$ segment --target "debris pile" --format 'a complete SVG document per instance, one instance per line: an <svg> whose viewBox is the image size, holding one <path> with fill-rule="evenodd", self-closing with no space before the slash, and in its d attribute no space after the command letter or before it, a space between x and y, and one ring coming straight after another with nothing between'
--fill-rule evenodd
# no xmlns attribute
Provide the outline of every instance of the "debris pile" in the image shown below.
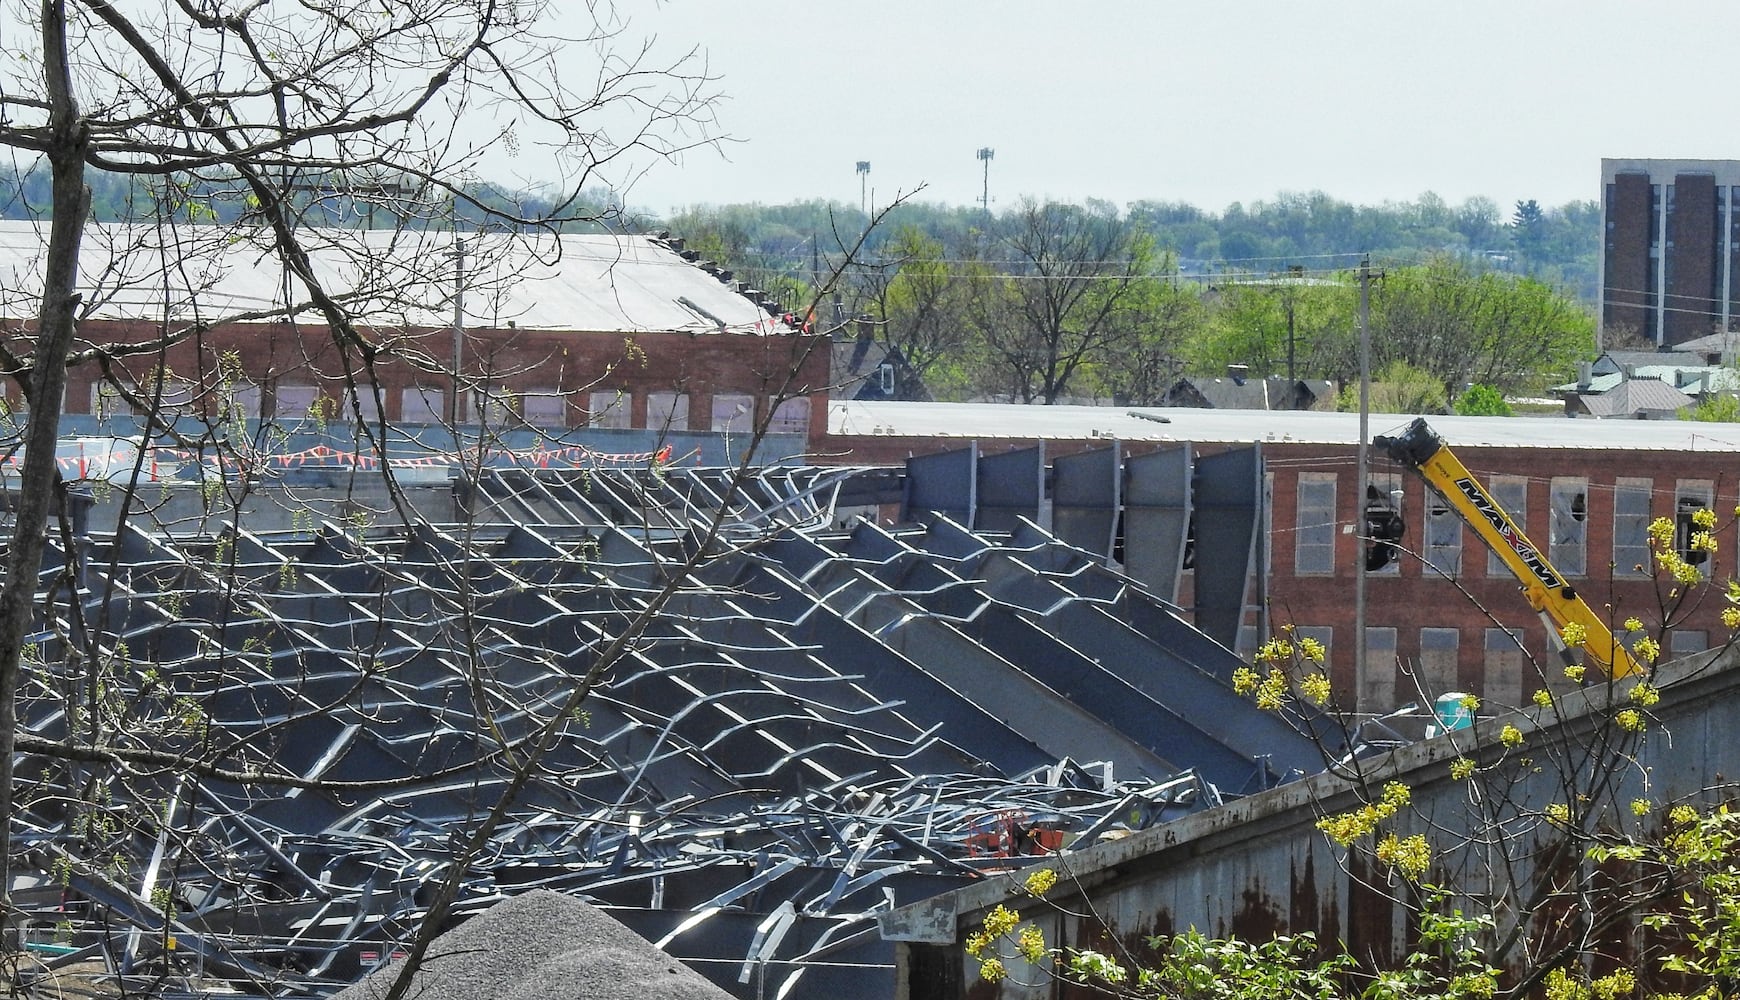
<svg viewBox="0 0 1740 1000"><path fill-rule="evenodd" d="M600 910L574 897L539 889L497 903L473 919L435 938L413 979L408 996L437 996L445 1000L725 1000L731 997ZM334 1000L382 1000L399 972L396 964L385 966L335 996Z"/></svg>

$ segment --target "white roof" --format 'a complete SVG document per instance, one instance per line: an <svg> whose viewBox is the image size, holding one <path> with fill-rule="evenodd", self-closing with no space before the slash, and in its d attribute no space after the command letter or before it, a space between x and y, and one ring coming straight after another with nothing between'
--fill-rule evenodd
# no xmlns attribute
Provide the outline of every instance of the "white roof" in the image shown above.
<svg viewBox="0 0 1740 1000"><path fill-rule="evenodd" d="M776 324L754 302L650 236L461 233L465 246L465 320L467 327L609 332L775 332ZM286 302L307 303L307 290L289 276L271 247L269 230L213 226L129 225L90 225L82 245L80 286L91 318L107 320L212 321L270 319ZM348 297L361 325L436 328L451 325L457 279L453 232L313 229L299 233L309 247L314 271L336 297ZM10 319L35 316L40 291L47 223L0 221L0 314Z"/></svg>
<svg viewBox="0 0 1740 1000"><path fill-rule="evenodd" d="M1206 443L1284 442L1354 446L1359 442L1358 414L1311 411L1249 411L1179 407L1113 407L851 401L837 400L829 405L829 433L844 435L897 435L975 439L1109 439ZM1554 417L1480 417L1426 415L1433 429L1454 447L1515 447L1718 452L1740 452L1740 424L1663 420L1601 420ZM1371 414L1368 427L1373 436L1401 431L1414 415Z"/></svg>

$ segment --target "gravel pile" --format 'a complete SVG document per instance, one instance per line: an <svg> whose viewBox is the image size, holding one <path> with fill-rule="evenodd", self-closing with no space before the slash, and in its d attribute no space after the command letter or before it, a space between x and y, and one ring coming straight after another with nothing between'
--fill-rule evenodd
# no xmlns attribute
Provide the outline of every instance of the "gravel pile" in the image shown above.
<svg viewBox="0 0 1740 1000"><path fill-rule="evenodd" d="M666 954L599 909L583 901L548 890L537 890L500 903L435 940L407 996L419 1000L656 1000L731 1000L731 996ZM334 996L333 1000L377 1000L385 996L399 968L393 963Z"/></svg>

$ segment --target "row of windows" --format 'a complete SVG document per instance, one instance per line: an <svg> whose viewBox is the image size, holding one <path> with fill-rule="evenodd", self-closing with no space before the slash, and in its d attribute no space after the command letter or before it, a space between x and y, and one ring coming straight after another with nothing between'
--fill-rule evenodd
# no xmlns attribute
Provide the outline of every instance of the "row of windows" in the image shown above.
<svg viewBox="0 0 1740 1000"><path fill-rule="evenodd" d="M534 388L519 392L485 387L463 394L459 422L526 426L551 430L568 429L573 418L583 426L623 429L638 427L683 430L692 428L689 393L653 392L644 394L645 419L636 420L634 393L614 390L594 390L585 395L586 412L577 415L570 404L578 394ZM361 392L355 408L332 397L330 389L310 384L278 383L269 413L262 387L249 384L228 389L219 405L230 416L252 419L273 417L286 421L320 417L342 421L352 419L359 410L364 421L378 421L380 405L373 392ZM413 386L398 390L400 421L410 424L445 423L450 417L450 391L443 387ZM745 432L751 429L757 398L748 394L713 393L707 429L717 432ZM807 435L810 407L806 396L776 402L771 400L770 433ZM92 385L92 413L100 417L138 415L144 412L108 383ZM168 415L196 412L200 407L191 384L179 382L164 385L159 410Z"/></svg>
<svg viewBox="0 0 1740 1000"><path fill-rule="evenodd" d="M1362 680L1358 695L1362 711L1387 711L1407 702L1428 703L1440 694L1464 689L1458 663L1463 633L1455 628L1429 627L1419 629L1419 655L1403 669L1397 656L1399 629L1373 626L1366 629L1368 676ZM1532 658L1526 648L1527 639L1521 630L1488 627L1480 630L1483 642L1482 677L1479 686L1484 701L1496 708L1516 707L1541 684L1556 688L1569 683L1552 670L1540 670L1530 663L1556 664L1552 651L1543 650ZM1681 628L1671 633L1669 656L1689 655L1708 649L1708 632ZM1326 648L1326 662L1335 663L1335 628L1323 626L1296 626L1294 636L1313 638ZM1239 654L1247 659L1255 654L1259 638L1254 627L1241 628Z"/></svg>
<svg viewBox="0 0 1740 1000"><path fill-rule="evenodd" d="M1335 571L1335 537L1338 532L1337 494L1338 474L1331 472L1300 472L1296 489L1294 567L1297 575L1333 575ZM1615 576L1638 578L1650 570L1648 527L1655 516L1669 516L1669 512L1655 510L1654 481L1649 478L1619 477L1612 486L1612 563ZM1557 477L1549 480L1546 541L1548 559L1565 577L1584 577L1590 573L1587 533L1589 482L1581 477ZM1416 549L1433 573L1456 577L1463 572L1464 525L1454 510L1434 492L1428 491L1425 512L1406 526L1408 535L1419 543L1402 543ZM1701 555L1691 550L1692 514L1714 504L1714 483L1708 480L1677 480L1671 513L1676 525L1676 547L1695 562ZM1488 491L1524 533L1530 531L1527 499L1529 479L1517 476L1491 476L1484 481ZM1401 475L1380 474L1371 476L1365 492L1368 523L1372 511L1393 511L1407 521L1408 511L1394 509L1400 499ZM1496 552L1487 552L1486 573L1490 578L1509 574ZM1394 575L1400 572L1400 560L1391 560L1373 573Z"/></svg>

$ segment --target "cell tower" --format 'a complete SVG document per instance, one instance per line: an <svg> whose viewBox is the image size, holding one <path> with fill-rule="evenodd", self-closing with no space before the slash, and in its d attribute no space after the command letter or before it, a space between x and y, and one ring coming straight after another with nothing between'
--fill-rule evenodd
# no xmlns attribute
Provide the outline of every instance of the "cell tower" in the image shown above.
<svg viewBox="0 0 1740 1000"><path fill-rule="evenodd" d="M990 162L994 158L995 152L993 148L987 147L982 147L977 150L977 158L983 163L984 183L982 198L982 203L985 214L989 216L989 202L988 179Z"/></svg>

